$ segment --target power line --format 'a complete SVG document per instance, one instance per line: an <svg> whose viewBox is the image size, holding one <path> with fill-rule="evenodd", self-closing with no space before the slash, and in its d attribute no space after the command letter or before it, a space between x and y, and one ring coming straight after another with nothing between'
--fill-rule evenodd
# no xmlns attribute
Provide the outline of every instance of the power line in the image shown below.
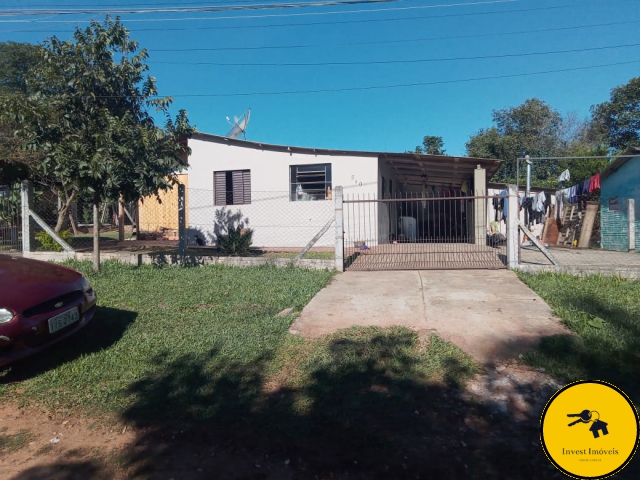
<svg viewBox="0 0 640 480"><path fill-rule="evenodd" d="M640 20L632 20L630 21L594 24L542 29L514 31L510 32L495 32L484 34L478 34L434 37L426 37L414 39L385 40L377 41L355 42L333 43L300 44L294 45L271 45L240 47L221 47L199 48L189 48L189 52L206 51L237 51L254 50L277 49L297 49L321 47L348 46L358 46L387 44L416 43L429 41L442 40L462 39L529 34L543 33L602 27L608 27L640 23ZM180 48L173 49L153 49L152 52L179 52L184 53L186 49Z"/></svg>
<svg viewBox="0 0 640 480"><path fill-rule="evenodd" d="M211 94L188 94L166 95L171 98L180 97L207 98L261 96L273 96L303 94L348 92L353 91L362 91L417 87L474 82L481 81L525 77L579 71L640 63L640 59L629 61L569 68L521 73L500 75L436 81L368 86L301 90L277 91L255 92L246 92ZM102 96L98 95L94 98L118 98L129 97L125 95L112 95ZM160 96L155 96L152 98L165 98ZM8 94L0 94L0 96L8 96Z"/></svg>
<svg viewBox="0 0 640 480"><path fill-rule="evenodd" d="M255 3L252 5L224 5L200 7L179 7L177 6L169 7L134 9L129 7L117 9L102 9L98 8L86 9L34 10L35 9L19 10L0 10L0 16L22 16L45 15L73 15L96 14L141 14L164 13L201 13L227 11L238 11L283 8L315 7L349 5L366 4L394 3L400 0L325 0L323 1L313 1L294 3ZM521 0L501 0L505 2L515 2Z"/></svg>
<svg viewBox="0 0 640 480"><path fill-rule="evenodd" d="M256 63L238 63L216 62L183 62L159 61L153 63L160 64L189 65L241 66L337 66L370 65L405 64L416 63L447 62L452 61L523 57L547 55L606 50L612 49L636 47L640 46L640 43L573 49L538 52L531 52L508 54L473 56L451 57L402 60L367 61L321 62L307 62L296 63L292 62Z"/></svg>
<svg viewBox="0 0 640 480"><path fill-rule="evenodd" d="M408 17L395 17L379 19L364 19L331 21L296 23L277 23L258 25L222 25L197 27L197 26L182 27L134 28L129 30L133 32L154 31L182 31L235 29L283 27L301 27L319 25L323 26L330 25L374 23L430 19L453 18L458 17L481 16L510 13L526 13L538 11L543 11L564 9L583 6L580 4L568 4L568 5L526 8L527 9L498 10L483 12L466 13L435 15L412 16ZM246 18L254 18L245 16L237 16L235 17L209 17L199 20L206 20L227 19L242 20ZM13 33L40 32L42 30L36 29L22 29L20 30L0 30L0 32ZM69 30L59 30L52 33L67 33ZM368 12L374 12L377 10L372 10Z"/></svg>

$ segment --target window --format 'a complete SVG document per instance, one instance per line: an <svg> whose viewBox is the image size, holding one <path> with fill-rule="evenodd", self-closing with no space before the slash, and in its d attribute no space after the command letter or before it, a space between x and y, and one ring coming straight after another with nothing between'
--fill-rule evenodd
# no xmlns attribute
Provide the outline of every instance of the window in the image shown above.
<svg viewBox="0 0 640 480"><path fill-rule="evenodd" d="M296 201L327 200L332 198L331 164L318 164L314 165L299 165L290 167L290 201Z"/></svg>
<svg viewBox="0 0 640 480"><path fill-rule="evenodd" d="M232 171L222 171L214 172L214 205L242 205L251 203L251 177L250 170L236 170Z"/></svg>

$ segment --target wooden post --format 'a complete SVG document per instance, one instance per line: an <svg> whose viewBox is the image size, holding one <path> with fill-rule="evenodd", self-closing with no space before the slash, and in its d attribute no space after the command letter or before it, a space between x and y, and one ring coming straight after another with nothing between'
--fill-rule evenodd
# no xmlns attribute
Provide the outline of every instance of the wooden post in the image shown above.
<svg viewBox="0 0 640 480"><path fill-rule="evenodd" d="M124 197L120 194L118 202L118 232L119 242L123 242L125 239L125 230Z"/></svg>
<svg viewBox="0 0 640 480"><path fill-rule="evenodd" d="M343 208L343 187L339 186L334 189L333 194L335 201L335 257L335 267L338 272L344 272L344 241Z"/></svg>
<svg viewBox="0 0 640 480"><path fill-rule="evenodd" d="M33 184L29 181L23 181L21 184L21 207L22 229L22 252L30 252L33 250L35 243L35 233L32 227L32 223L30 215L30 208L33 202Z"/></svg>
<svg viewBox="0 0 640 480"><path fill-rule="evenodd" d="M634 199L628 199L628 207L627 211L628 223L628 247L629 251L635 251L636 246L635 239L635 203Z"/></svg>
<svg viewBox="0 0 640 480"><path fill-rule="evenodd" d="M186 202L185 185L181 184L178 184L178 223L179 245L179 253L182 258L186 255Z"/></svg>

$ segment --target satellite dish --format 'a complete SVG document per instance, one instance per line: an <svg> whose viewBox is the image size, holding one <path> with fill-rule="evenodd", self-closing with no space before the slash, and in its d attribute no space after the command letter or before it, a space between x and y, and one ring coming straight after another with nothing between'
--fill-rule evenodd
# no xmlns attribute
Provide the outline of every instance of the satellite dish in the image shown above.
<svg viewBox="0 0 640 480"><path fill-rule="evenodd" d="M251 109L249 107L239 118L234 116L234 122L231 129L229 131L226 136L228 138L237 138L241 133L245 140L246 138L245 132L249 122L250 118ZM231 124L229 117L227 117L227 121Z"/></svg>

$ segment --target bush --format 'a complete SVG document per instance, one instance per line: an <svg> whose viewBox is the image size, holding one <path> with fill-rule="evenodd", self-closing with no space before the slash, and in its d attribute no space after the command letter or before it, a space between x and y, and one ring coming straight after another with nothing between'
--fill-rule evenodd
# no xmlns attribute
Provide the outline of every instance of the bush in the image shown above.
<svg viewBox="0 0 640 480"><path fill-rule="evenodd" d="M59 252L64 250L46 231L41 231L35 234L36 239L40 242L42 249L46 251L52 251ZM58 234L62 239L68 243L72 233L68 230L64 230Z"/></svg>
<svg viewBox="0 0 640 480"><path fill-rule="evenodd" d="M222 253L232 256L240 256L248 254L252 243L253 230L248 228L243 228L239 226L237 227L229 227L227 234L218 234L217 237L219 247Z"/></svg>

